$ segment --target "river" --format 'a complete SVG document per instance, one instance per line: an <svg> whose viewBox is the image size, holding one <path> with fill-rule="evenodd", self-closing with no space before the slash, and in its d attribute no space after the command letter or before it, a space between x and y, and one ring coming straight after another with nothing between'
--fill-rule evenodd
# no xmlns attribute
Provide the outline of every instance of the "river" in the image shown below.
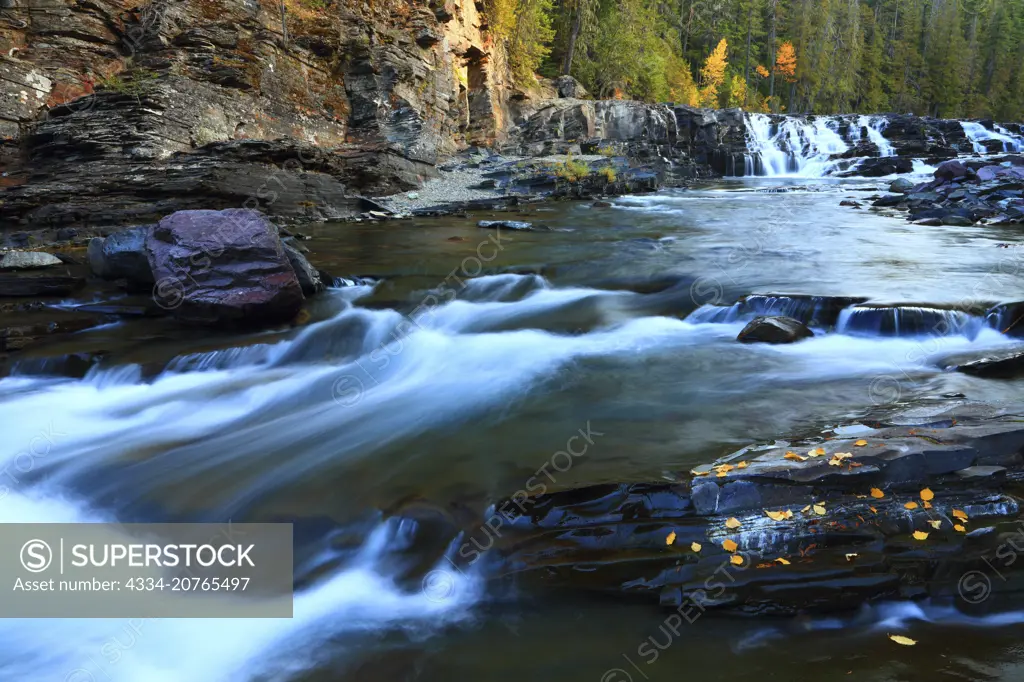
<svg viewBox="0 0 1024 682"><path fill-rule="evenodd" d="M459 572L444 560L450 530L482 518L488 505L523 488L578 433L586 451L566 469L548 467L548 491L609 482L663 480L746 445L862 419L881 408L957 393L994 403L1020 401L1022 382L981 379L942 370L943 357L1013 345L986 310L999 303L1024 300L1018 250L996 247L1015 238L1012 227L921 227L867 209L885 180L776 178L721 181L691 189L615 199L610 209L579 203L538 204L509 217L548 225L551 232L481 231L475 222L488 216L309 226L311 258L326 270L369 278L325 293L310 309L311 323L296 332L200 336L169 331L148 320L83 332L65 351L105 348L104 361L82 378L59 377L41 358L27 358L0 382L0 458L7 466L0 516L3 522L140 521L288 521L296 523L298 591L291 620L5 620L0 627L0 675L8 680L144 682L519 679L620 682L679 678L746 680L1000 680L1024 676L1018 612L971 617L927 602L882 604L849 616L762 621L710 615L670 628L658 606L578 594L535 594L512 583L488 581L485 561ZM735 336L757 312L836 305L804 296L847 297L834 330L793 346L741 345ZM895 646L884 635L899 630L921 640L917 648ZM15 460L42 436L46 450ZM838 206L843 199L864 203L864 209Z"/></svg>

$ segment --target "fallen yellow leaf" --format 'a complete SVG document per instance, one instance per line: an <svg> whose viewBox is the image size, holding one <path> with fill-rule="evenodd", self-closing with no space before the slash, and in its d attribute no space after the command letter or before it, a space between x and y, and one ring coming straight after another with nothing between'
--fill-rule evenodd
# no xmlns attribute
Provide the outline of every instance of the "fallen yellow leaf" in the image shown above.
<svg viewBox="0 0 1024 682"><path fill-rule="evenodd" d="M725 550L729 552L734 552L737 550L738 546L736 542L730 539L727 539L723 541L722 545Z"/></svg>
<svg viewBox="0 0 1024 682"><path fill-rule="evenodd" d="M854 445L859 447L863 447L867 445L868 444L866 440L862 439L855 441Z"/></svg>
<svg viewBox="0 0 1024 682"><path fill-rule="evenodd" d="M813 456L822 456L826 454L826 450L822 447L818 447L818 448L812 451Z"/></svg>
<svg viewBox="0 0 1024 682"><path fill-rule="evenodd" d="M931 501L934 497L934 493L928 487L920 491L920 498L924 501Z"/></svg>
<svg viewBox="0 0 1024 682"><path fill-rule="evenodd" d="M911 501L912 502L905 503L904 506L906 509L911 510L918 508L918 503Z"/></svg>
<svg viewBox="0 0 1024 682"><path fill-rule="evenodd" d="M932 504L930 502L926 501L923 503L923 507L926 509L930 509L932 508Z"/></svg>
<svg viewBox="0 0 1024 682"><path fill-rule="evenodd" d="M965 522L968 520L968 516L964 511L955 509L951 512L953 516L958 519Z"/></svg>
<svg viewBox="0 0 1024 682"><path fill-rule="evenodd" d="M847 553L849 554L845 554L847 561L852 561L852 559L857 557L859 555L856 553Z"/></svg>
<svg viewBox="0 0 1024 682"><path fill-rule="evenodd" d="M697 477L701 476L705 476L709 475L710 471L699 471L691 470L690 472L693 476Z"/></svg>
<svg viewBox="0 0 1024 682"><path fill-rule="evenodd" d="M805 461L807 458L800 455L794 452L787 452L783 458L787 460L800 461Z"/></svg>
<svg viewBox="0 0 1024 682"><path fill-rule="evenodd" d="M878 511L876 507L870 506L869 508L871 512L877 514Z"/></svg>
<svg viewBox="0 0 1024 682"><path fill-rule="evenodd" d="M730 529L736 529L741 526L741 522L733 516L725 522L725 526Z"/></svg>
<svg viewBox="0 0 1024 682"><path fill-rule="evenodd" d="M913 536L915 540L923 541L929 537L929 533L922 531L914 531Z"/></svg>
<svg viewBox="0 0 1024 682"><path fill-rule="evenodd" d="M742 565L744 562L743 557L739 555L734 555L730 557L730 562L734 565Z"/></svg>
<svg viewBox="0 0 1024 682"><path fill-rule="evenodd" d="M820 516L826 515L826 510L824 506L820 505L814 505L812 509L813 509L814 513Z"/></svg>
<svg viewBox="0 0 1024 682"><path fill-rule="evenodd" d="M692 542L691 546L690 546L692 551L696 552L700 552L702 548L701 544L697 542Z"/></svg>
<svg viewBox="0 0 1024 682"><path fill-rule="evenodd" d="M957 532L965 533L966 529L963 525L957 524L953 526L954 530L959 531Z"/></svg>
<svg viewBox="0 0 1024 682"><path fill-rule="evenodd" d="M666 545L670 546L671 545L673 544L677 536L675 532L673 531L669 533L669 534L666 538Z"/></svg>
<svg viewBox="0 0 1024 682"><path fill-rule="evenodd" d="M941 520L931 520L927 522L930 524L933 529L939 530L941 526Z"/></svg>
<svg viewBox="0 0 1024 682"><path fill-rule="evenodd" d="M781 511L767 511L766 509L765 513L768 517L776 521L782 521L787 518L785 513Z"/></svg>
<svg viewBox="0 0 1024 682"><path fill-rule="evenodd" d="M726 477L728 472L724 471L721 471L716 474L716 477Z"/></svg>
<svg viewBox="0 0 1024 682"><path fill-rule="evenodd" d="M782 565L789 565L792 563L791 562L784 558L780 557L775 559L775 563L776 562Z"/></svg>
<svg viewBox="0 0 1024 682"><path fill-rule="evenodd" d="M715 467L715 470L721 472L728 472L736 468L732 465L728 464L723 464Z"/></svg>
<svg viewBox="0 0 1024 682"><path fill-rule="evenodd" d="M737 469L742 469L747 468L748 464L746 461L740 461L736 466Z"/></svg>
<svg viewBox="0 0 1024 682"><path fill-rule="evenodd" d="M802 510L801 508L801 513L805 513L810 510L811 506L809 505L807 506L805 506Z"/></svg>
<svg viewBox="0 0 1024 682"><path fill-rule="evenodd" d="M834 466L841 466L843 461L852 457L852 453L837 453L828 461L829 465Z"/></svg>
<svg viewBox="0 0 1024 682"><path fill-rule="evenodd" d="M917 644L916 640L911 639L907 637L899 635L892 635L888 635L891 640L899 644L906 646L912 646Z"/></svg>
<svg viewBox="0 0 1024 682"><path fill-rule="evenodd" d="M881 499L885 497L884 492L877 488L872 488L870 491L870 496L876 499Z"/></svg>

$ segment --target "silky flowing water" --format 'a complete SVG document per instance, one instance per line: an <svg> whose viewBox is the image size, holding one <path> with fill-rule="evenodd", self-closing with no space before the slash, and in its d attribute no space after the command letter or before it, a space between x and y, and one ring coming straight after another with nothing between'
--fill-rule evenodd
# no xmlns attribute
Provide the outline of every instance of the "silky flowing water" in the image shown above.
<svg viewBox="0 0 1024 682"><path fill-rule="evenodd" d="M437 526L472 527L493 502L531 485L553 490L610 482L664 480L748 444L849 424L896 405L924 409L937 397L958 394L992 403L1020 401L1022 382L984 380L942 370L943 358L1018 344L984 317L994 304L1024 300L1023 255L996 244L1015 241L1015 228L914 227L899 218L838 206L844 197L862 201L885 182L788 178L720 182L695 189L616 199L609 209L575 204L543 204L496 216L546 224L549 232L492 232L475 227L484 216L306 227L313 261L333 273L369 278L328 292L310 306L310 323L300 329L237 336L175 331L149 320L84 332L58 351L107 349L104 361L83 378L60 377L40 354L28 354L0 383L0 454L7 466L0 521L289 521L296 524L296 616L291 620L4 621L0 626L0 679L134 682L521 679L621 682L680 678L746 680L1021 680L1020 613L963 614L938 604L889 603L837 618L759 620L707 615L671 628L657 606L583 594L540 594L488 580L485 560L462 572L450 569ZM734 337L756 312L733 304L748 295L791 295L855 297L841 323L791 346L740 345ZM552 456L582 432L585 452L564 472L551 466ZM889 323L863 308L894 303L911 304ZM912 634L921 644L899 648L884 636L889 632Z"/></svg>

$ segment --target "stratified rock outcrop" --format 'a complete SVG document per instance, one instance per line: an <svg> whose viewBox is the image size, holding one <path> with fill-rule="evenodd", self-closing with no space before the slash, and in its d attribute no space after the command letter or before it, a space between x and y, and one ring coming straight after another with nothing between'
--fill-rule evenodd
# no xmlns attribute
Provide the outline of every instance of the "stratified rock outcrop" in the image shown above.
<svg viewBox="0 0 1024 682"><path fill-rule="evenodd" d="M507 88L503 55L486 39L477 6L468 0L360 3L340 1L150 0L141 4L122 0L102 0L84 5L63 0L43 6L36 0L16 0L0 9L0 124L1 222L10 229L102 227L153 222L177 209L246 206L279 218L298 220L341 218L358 213L358 196L407 189L435 174L434 164L467 143L493 143L505 130Z"/></svg>

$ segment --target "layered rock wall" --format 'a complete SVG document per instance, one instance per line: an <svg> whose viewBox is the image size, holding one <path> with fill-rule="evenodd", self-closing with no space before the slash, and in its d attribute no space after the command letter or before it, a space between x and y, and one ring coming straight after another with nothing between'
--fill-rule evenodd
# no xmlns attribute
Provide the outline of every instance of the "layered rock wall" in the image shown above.
<svg viewBox="0 0 1024 682"><path fill-rule="evenodd" d="M86 4L64 0L10 0L13 6L0 9L0 182L6 189L0 205L0 220L8 229L69 228L135 223L158 218L170 209L248 205L280 218L315 219L344 217L357 210L356 195L409 189L435 173L434 164L468 144L488 144L500 139L506 127L508 87L503 55L489 41L477 6L469 0L381 0L365 3L335 0L98 0Z"/></svg>

